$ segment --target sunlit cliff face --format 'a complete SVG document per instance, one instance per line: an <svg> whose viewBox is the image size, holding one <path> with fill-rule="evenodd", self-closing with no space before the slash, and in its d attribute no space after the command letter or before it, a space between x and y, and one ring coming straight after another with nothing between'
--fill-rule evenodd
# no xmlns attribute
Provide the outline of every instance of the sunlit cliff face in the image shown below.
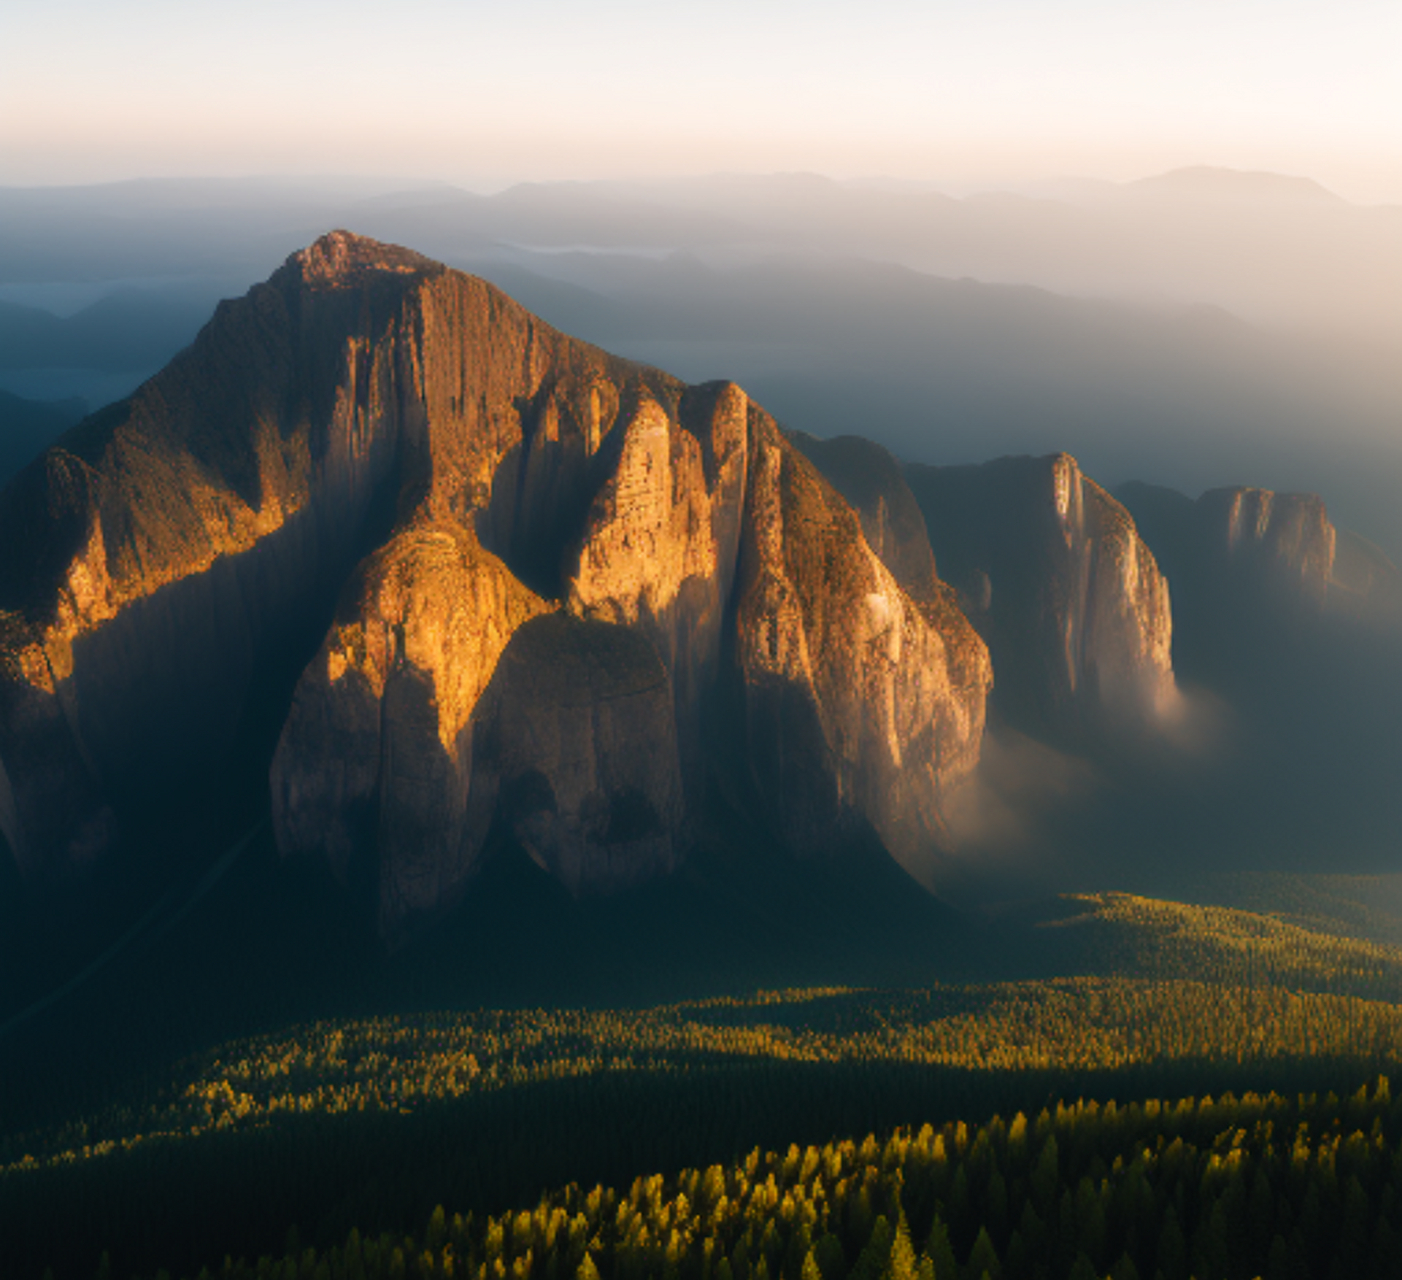
<svg viewBox="0 0 1402 1280"><path fill-rule="evenodd" d="M137 395L68 438L8 490L0 517L36 555L9 571L4 736L6 838L33 879L63 878L79 855L113 842L112 812L220 761L250 700L320 625L320 650L303 669L272 765L273 818L282 849L326 856L343 879L369 887L387 936L451 903L471 879L491 829L506 831L574 890L617 888L675 866L706 771L719 768L764 798L774 839L810 856L839 849L853 824L869 824L911 873L929 882L946 839L942 794L976 763L989 671L985 647L954 607L921 611L866 543L859 519L733 384L691 387L563 336L483 283L404 252L338 232L322 239L241 301L224 305L193 347Z"/></svg>

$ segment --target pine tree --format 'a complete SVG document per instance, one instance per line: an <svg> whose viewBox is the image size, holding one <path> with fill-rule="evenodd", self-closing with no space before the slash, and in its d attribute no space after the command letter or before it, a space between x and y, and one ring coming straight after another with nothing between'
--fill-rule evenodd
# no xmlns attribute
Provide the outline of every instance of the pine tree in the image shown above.
<svg viewBox="0 0 1402 1280"><path fill-rule="evenodd" d="M993 1280L998 1280L1002 1273L1001 1263L986 1227L981 1227L970 1254L965 1270L965 1275L971 1280L979 1280L985 1273Z"/></svg>
<svg viewBox="0 0 1402 1280"><path fill-rule="evenodd" d="M1126 1252L1122 1252L1111 1273L1111 1280L1140 1280L1139 1272L1133 1261Z"/></svg>
<svg viewBox="0 0 1402 1280"><path fill-rule="evenodd" d="M917 1280L917 1260L911 1240L909 1228L904 1212L901 1212L890 1252L889 1262L882 1275L890 1280Z"/></svg>
<svg viewBox="0 0 1402 1280"><path fill-rule="evenodd" d="M1163 1275L1164 1280L1187 1280L1188 1272L1187 1245L1174 1208L1170 1204L1165 1212L1159 1238L1157 1256L1157 1272Z"/></svg>
<svg viewBox="0 0 1402 1280"><path fill-rule="evenodd" d="M925 1255L931 1262L935 1280L957 1280L959 1270L946 1225L937 1213L932 1225L925 1249Z"/></svg>
<svg viewBox="0 0 1402 1280"><path fill-rule="evenodd" d="M1100 1280L1096 1273L1095 1267L1084 1253L1080 1252L1076 1256L1068 1274L1068 1280Z"/></svg>
<svg viewBox="0 0 1402 1280"><path fill-rule="evenodd" d="M1020 1229L1014 1229L1007 1248L1005 1257L1007 1273L1011 1276L1031 1275L1033 1255Z"/></svg>
<svg viewBox="0 0 1402 1280"><path fill-rule="evenodd" d="M1356 1176L1351 1175L1346 1185L1344 1196L1343 1218L1338 1247L1339 1258L1349 1275L1362 1275L1369 1251L1371 1209L1368 1196Z"/></svg>
<svg viewBox="0 0 1402 1280"><path fill-rule="evenodd" d="M1055 1135L1050 1133L1043 1145L1031 1178L1032 1193L1037 1210L1044 1218L1054 1201L1060 1174L1059 1165L1059 1156Z"/></svg>
<svg viewBox="0 0 1402 1280"><path fill-rule="evenodd" d="M848 1270L846 1256L838 1237L829 1231L820 1237L813 1247L813 1252L823 1280L843 1280Z"/></svg>
<svg viewBox="0 0 1402 1280"><path fill-rule="evenodd" d="M893 1233L885 1216L879 1215L873 1227L870 1239L862 1251L851 1274L851 1280L881 1280L890 1263L893 1240Z"/></svg>

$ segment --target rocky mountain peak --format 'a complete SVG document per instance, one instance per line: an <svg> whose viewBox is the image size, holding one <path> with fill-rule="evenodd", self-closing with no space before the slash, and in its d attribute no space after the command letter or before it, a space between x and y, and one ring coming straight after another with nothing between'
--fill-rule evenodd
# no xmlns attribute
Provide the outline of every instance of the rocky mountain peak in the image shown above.
<svg viewBox="0 0 1402 1280"><path fill-rule="evenodd" d="M442 266L411 250L387 244L343 230L335 230L324 235L310 246L292 255L287 262L309 287L348 287L370 275L396 274L401 275L437 273L443 270Z"/></svg>
<svg viewBox="0 0 1402 1280"><path fill-rule="evenodd" d="M1217 543L1227 560L1239 564L1259 559L1261 570L1322 603L1334 564L1336 533L1321 497L1306 493L1278 493L1261 488L1235 487L1207 491L1198 501L1212 541Z"/></svg>
<svg viewBox="0 0 1402 1280"><path fill-rule="evenodd" d="M878 556L851 507L786 441L771 418L730 383L695 387L566 337L483 282L401 249L333 231L241 299L224 303L193 344L132 399L77 427L0 498L0 523L32 549L16 593L0 597L0 830L28 879L61 882L119 851L126 816L158 810L176 792L267 751L274 831L284 854L323 857L347 886L371 896L382 935L395 940L466 893L493 840L514 842L575 893L608 892L676 867L718 787L769 842L798 857L841 852L844 834L876 833L893 855L927 883L946 843L945 794L977 762L990 675L986 648L941 587L919 606L887 566L905 518L870 525ZM934 581L927 547L916 578Z"/></svg>

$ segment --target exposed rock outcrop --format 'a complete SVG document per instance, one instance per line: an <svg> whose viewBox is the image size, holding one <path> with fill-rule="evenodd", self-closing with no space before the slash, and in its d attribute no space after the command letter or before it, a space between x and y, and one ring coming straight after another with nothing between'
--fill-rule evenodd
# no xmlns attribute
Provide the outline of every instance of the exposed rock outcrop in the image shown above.
<svg viewBox="0 0 1402 1280"><path fill-rule="evenodd" d="M985 698L992 676L986 647L956 608L930 622L866 543L856 514L764 416L752 432L750 492L741 549L737 613L737 661L743 681L747 757L760 792L772 798L784 835L796 849L830 849L852 815L868 821L895 857L916 879L932 882L942 833L941 800L946 789L967 775L977 762Z"/></svg>
<svg viewBox="0 0 1402 1280"><path fill-rule="evenodd" d="M923 515L906 479L901 463L882 446L858 436L840 436L823 440L803 432L789 431L786 435L858 513L867 542L909 595L918 602L934 599L941 589Z"/></svg>
<svg viewBox="0 0 1402 1280"><path fill-rule="evenodd" d="M259 682L282 679L304 660L343 580L366 550L381 506L394 503L400 456L423 429L423 405L406 392L413 378L397 316L406 279L440 269L403 250L378 253L347 239L322 242L237 303L223 303L193 345L131 398L88 419L17 476L0 499L0 606L9 614L0 750L13 798L5 836L30 878L64 877L111 843L115 800L131 806L221 765ZM351 297L326 285L334 271L363 273L367 286Z"/></svg>
<svg viewBox="0 0 1402 1280"><path fill-rule="evenodd" d="M1089 747L1137 735L1175 712L1177 697L1170 652L1172 623L1167 582L1124 507L1086 476L1068 454L1007 458L977 466L936 468L911 463L906 477L921 507L941 572L958 588L968 614L989 644L997 677L995 703L1009 722L1047 741Z"/></svg>
<svg viewBox="0 0 1402 1280"><path fill-rule="evenodd" d="M1328 588L1327 603L1333 612L1391 631L1402 629L1402 573L1381 548L1362 536L1347 530L1336 530L1335 553Z"/></svg>
<svg viewBox="0 0 1402 1280"><path fill-rule="evenodd" d="M1254 577L1321 604L1326 596L1335 554L1335 532L1321 499L1311 494L1276 494L1268 490L1245 488L1208 490L1197 503L1211 553L1235 575Z"/></svg>
<svg viewBox="0 0 1402 1280"><path fill-rule="evenodd" d="M359 587L300 681L271 769L274 823L284 852L324 853L343 882L371 880L385 929L449 903L468 876L492 819L494 795L472 794L474 714L502 653L523 623L547 610L547 604L517 580L498 558L482 550L470 526L446 521L412 526L371 556L359 573Z"/></svg>
<svg viewBox="0 0 1402 1280"><path fill-rule="evenodd" d="M1216 588L1237 609L1316 612L1321 609L1383 620L1396 609L1400 573L1381 550L1361 537L1333 526L1322 499L1313 494L1281 494L1265 489L1239 487L1208 490L1195 501L1174 490L1133 481L1117 489L1117 496L1129 508L1169 575L1190 592Z"/></svg>
<svg viewBox="0 0 1402 1280"><path fill-rule="evenodd" d="M508 645L484 704L477 736L473 790L494 797L499 818L535 861L574 892L610 892L674 869L680 854L678 835L684 810L672 690L668 672L646 635L638 630L554 612L524 625Z"/></svg>
<svg viewBox="0 0 1402 1280"><path fill-rule="evenodd" d="M0 571L0 828L29 877L60 876L103 854L131 797L157 799L241 748L250 707L301 672L271 766L274 824L283 851L325 856L339 877L373 896L382 932L393 938L462 894L493 834L514 840L575 892L607 891L671 869L685 852L688 817L715 771L759 783L755 814L778 813L776 832L796 853L834 844L834 833L866 823L904 864L928 880L945 789L976 762L989 672L986 650L925 563L892 576L900 519L872 525L882 555L872 553L857 516L733 384L692 387L556 333L486 284L407 252L339 233L324 237L239 301L223 305L192 347L127 402L89 420L23 474L0 498L0 540L15 550Z"/></svg>
<svg viewBox="0 0 1402 1280"><path fill-rule="evenodd" d="M1319 643L1330 619L1345 619L1383 630L1395 629L1402 619L1402 576L1380 550L1356 535L1335 529L1319 496L1240 487L1209 490L1194 501L1172 489L1133 482L1116 491L1138 523L1173 585L1178 634L1174 655L1182 674L1226 690L1285 678L1274 666L1298 660L1291 648Z"/></svg>

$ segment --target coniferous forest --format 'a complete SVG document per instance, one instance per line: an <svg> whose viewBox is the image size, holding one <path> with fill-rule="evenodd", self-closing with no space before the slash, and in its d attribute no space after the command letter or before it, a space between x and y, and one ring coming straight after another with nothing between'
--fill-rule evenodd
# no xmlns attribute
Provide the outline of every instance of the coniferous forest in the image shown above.
<svg viewBox="0 0 1402 1280"><path fill-rule="evenodd" d="M1402 1061L1402 949L1394 944L1388 878L1222 876L1197 904L1123 894L1066 895L981 944L1004 951L1024 936L1023 977L860 986L789 987L663 1003L528 1004L302 1020L169 1059L66 1111L52 1100L25 1118L13 1105L0 1152L0 1232L9 1275L100 1277L462 1277L785 1280L905 1278L1393 1276L1401 1265L1402 1109L1388 1088Z"/></svg>

